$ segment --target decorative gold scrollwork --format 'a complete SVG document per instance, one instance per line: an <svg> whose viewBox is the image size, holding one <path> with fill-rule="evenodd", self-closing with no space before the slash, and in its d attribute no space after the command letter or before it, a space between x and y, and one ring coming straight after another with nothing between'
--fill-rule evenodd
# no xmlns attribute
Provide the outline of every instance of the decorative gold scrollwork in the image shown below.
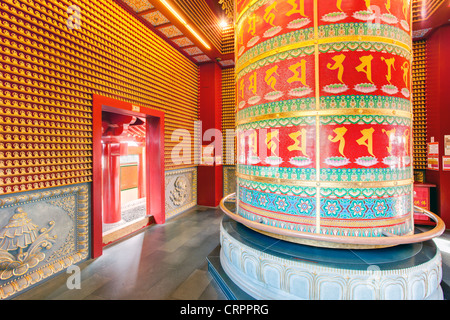
<svg viewBox="0 0 450 320"><path fill-rule="evenodd" d="M7 280L14 276L19 276L24 274L31 268L36 266L45 259L45 254L43 250L51 248L57 236L50 236L49 234L52 230L54 226L54 221L49 221L49 228L40 228L29 219L26 212L21 208L17 208L14 214L9 221L7 225L0 229L0 280Z"/></svg>

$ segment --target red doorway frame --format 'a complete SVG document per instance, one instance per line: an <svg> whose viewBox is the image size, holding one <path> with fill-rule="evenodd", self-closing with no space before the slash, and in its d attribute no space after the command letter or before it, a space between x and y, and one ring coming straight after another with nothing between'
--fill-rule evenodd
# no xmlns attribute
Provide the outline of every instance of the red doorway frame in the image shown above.
<svg viewBox="0 0 450 320"><path fill-rule="evenodd" d="M146 195L147 203L147 214L151 213L157 224L161 224L165 223L165 192L164 173L165 169L164 158L164 112L97 95L93 95L93 172L92 193L91 238L91 257L94 259L102 255L103 250L102 219L102 148L101 144L102 128L102 111L108 111L125 115L142 117L147 119L146 124L146 160L147 182Z"/></svg>

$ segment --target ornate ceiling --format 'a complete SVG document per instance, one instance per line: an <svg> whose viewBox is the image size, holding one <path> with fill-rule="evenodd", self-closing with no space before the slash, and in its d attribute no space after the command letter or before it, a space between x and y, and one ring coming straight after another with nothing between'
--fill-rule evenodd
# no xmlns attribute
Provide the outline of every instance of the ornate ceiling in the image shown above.
<svg viewBox="0 0 450 320"><path fill-rule="evenodd" d="M218 0L220 5L221 5L226 14L229 19L233 19L234 17L234 0Z"/></svg>
<svg viewBox="0 0 450 320"><path fill-rule="evenodd" d="M116 0L134 14L150 28L162 37L195 63L199 64L216 60L224 67L234 66L234 30L231 22L228 27L224 28L220 26L221 19L229 13L229 9L222 9L217 1L222 1L231 3L235 0L167 0L163 1L159 0ZM169 9L166 4L173 8L176 13ZM210 48L206 47L204 42L208 44ZM199 38L206 40L202 42Z"/></svg>
<svg viewBox="0 0 450 320"><path fill-rule="evenodd" d="M150 28L170 43L192 61L197 64L209 62L216 60L224 67L234 66L234 35L233 20L234 0L116 0L134 14ZM414 39L426 38L432 30L450 21L450 0L413 0L413 9ZM224 28L220 26L222 20L226 20L229 26ZM176 13L168 9L166 4L170 5ZM199 36L204 41L199 40ZM205 46L205 41L209 47Z"/></svg>
<svg viewBox="0 0 450 320"><path fill-rule="evenodd" d="M413 0L413 35L414 39L425 38L430 35L433 30L441 26L450 22L450 0Z"/></svg>

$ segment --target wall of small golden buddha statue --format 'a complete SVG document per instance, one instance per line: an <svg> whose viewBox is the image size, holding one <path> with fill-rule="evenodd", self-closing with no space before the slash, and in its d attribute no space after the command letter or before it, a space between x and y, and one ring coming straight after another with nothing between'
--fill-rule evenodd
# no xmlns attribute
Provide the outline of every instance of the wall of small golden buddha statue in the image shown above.
<svg viewBox="0 0 450 320"><path fill-rule="evenodd" d="M92 95L97 94L143 106L165 111L166 148L165 152L166 170L181 168L172 163L170 152L172 148L171 133L179 127L194 132L194 121L198 119L198 67L153 33L113 0L98 1L86 0L71 1L43 0L29 1L5 0L1 2L0 30L1 42L0 51L0 195L67 185L90 182L92 178Z"/></svg>
<svg viewBox="0 0 450 320"><path fill-rule="evenodd" d="M427 108L426 103L427 99L426 94L426 72L427 68L426 61L426 40L422 40L413 42L413 53L414 57L412 69L413 75L413 111L414 115L413 128L413 142L414 160L415 180L417 181L424 182L424 171L427 166L427 145L426 141L427 133Z"/></svg>

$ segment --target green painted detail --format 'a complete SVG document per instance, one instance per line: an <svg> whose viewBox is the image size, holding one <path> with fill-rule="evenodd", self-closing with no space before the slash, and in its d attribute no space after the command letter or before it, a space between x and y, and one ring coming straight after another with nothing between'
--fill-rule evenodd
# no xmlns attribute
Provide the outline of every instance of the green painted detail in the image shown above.
<svg viewBox="0 0 450 320"><path fill-rule="evenodd" d="M236 67L238 70L240 65L249 61L252 59L272 50L285 46L285 45L313 39L314 35L313 27L308 29L302 29L294 31L290 33L271 38L268 40L256 46L245 53L241 57ZM246 74L264 66L288 59L297 58L303 55L315 55L315 46L313 45L294 49L271 55L271 56L259 60L251 64L242 70L237 75L237 80Z"/></svg>
<svg viewBox="0 0 450 320"><path fill-rule="evenodd" d="M258 191L276 193L278 192L286 195L305 196L311 197L315 196L317 191L315 187L291 186L288 185L272 184L248 180L241 178L237 178L238 186L240 186L253 189Z"/></svg>
<svg viewBox="0 0 450 320"><path fill-rule="evenodd" d="M300 168L278 167L264 167L247 165L237 164L237 171L238 173L252 176L261 177L283 179L288 179L306 181L315 181L316 175L316 168Z"/></svg>
<svg viewBox="0 0 450 320"><path fill-rule="evenodd" d="M298 98L300 99L295 99L279 101L272 102L264 104L261 104L249 107L246 108L237 112L237 120L240 121L250 118L258 116L270 114L283 112L302 111L306 111L315 110L315 98Z"/></svg>
<svg viewBox="0 0 450 320"><path fill-rule="evenodd" d="M407 195L411 193L411 186L397 186L399 187L367 188L335 188L321 187L320 192L321 197L344 198L350 197L353 198L364 197L362 198L380 197L393 197L403 195Z"/></svg>
<svg viewBox="0 0 450 320"><path fill-rule="evenodd" d="M345 41L342 42L337 42L321 44L319 46L319 51L322 53L326 53L330 51L334 52L351 51L369 51L386 52L400 56L405 58L410 61L411 55L410 51L406 50L405 48L380 42L367 42Z"/></svg>
<svg viewBox="0 0 450 320"><path fill-rule="evenodd" d="M270 119L252 122L244 124L237 126L237 130L246 130L266 128L282 127L293 126L315 126L315 121L316 121L314 116L309 116L305 117L295 117L275 119Z"/></svg>
<svg viewBox="0 0 450 320"><path fill-rule="evenodd" d="M412 171L410 167L404 168L370 168L372 169L364 168L351 169L341 168L322 168L320 171L320 180L326 182L359 182L390 181L410 179L412 178Z"/></svg>
<svg viewBox="0 0 450 320"><path fill-rule="evenodd" d="M363 95L343 95L341 96L324 96L320 97L320 108L323 110L354 109L352 108L365 109L381 109L396 110L408 112L411 110L411 104L409 100L401 98L385 96ZM286 112L305 111L310 111L315 109L315 98L300 98L298 99L286 100L257 105L246 108L237 112L237 121L244 121L249 118ZM363 123L371 122L368 117L374 117L374 121L378 123L383 123L392 124L396 121L404 124L405 120L400 121L395 119L397 117L377 116L364 116ZM360 115L356 115L351 118L342 118L347 116L330 116L324 117L323 124L327 124L328 122L332 121L332 117L335 117L335 122L340 124L346 121L350 123L358 123ZM298 123L299 119L295 120L288 120L290 125L293 121ZM310 118L307 122L311 122Z"/></svg>
<svg viewBox="0 0 450 320"><path fill-rule="evenodd" d="M320 39L333 37L358 35L359 36L374 36L390 38L401 42L405 44L410 45L411 37L409 34L400 28L391 25L385 24L372 24L365 22L357 22L352 23L340 23L328 24L319 26L318 31L318 36ZM365 46L369 46L366 43Z"/></svg>
<svg viewBox="0 0 450 320"><path fill-rule="evenodd" d="M320 125L330 125L353 124L373 124L392 125L411 126L411 119L403 117L396 116L376 115L334 115L330 116L320 116Z"/></svg>
<svg viewBox="0 0 450 320"><path fill-rule="evenodd" d="M370 109L386 109L406 111L408 112L411 111L411 104L410 100L402 98L392 97L386 96L364 95L343 95L339 96L324 96L320 97L320 109L351 109L355 108Z"/></svg>
<svg viewBox="0 0 450 320"><path fill-rule="evenodd" d="M353 23L330 24L319 26L318 34L320 39L344 36L375 36L384 37L401 42L406 45L410 46L410 37L408 33L399 28L386 24L382 24L373 29L367 22ZM291 32L279 35L262 42L248 50L237 60L236 69L239 70L241 66L259 56L278 48L314 39L314 27L298 29ZM348 42L338 41L319 45L319 51L323 53L331 51L337 51L348 50L352 51L361 50L367 51L374 50L379 52L384 51L404 57L409 60L411 57L411 52L397 45L373 41L374 42L346 41ZM291 58L300 56L300 54L311 55L315 53L315 46L308 46L281 53L275 54L251 64L239 72L237 76L239 78L248 73L269 63L274 63L287 58Z"/></svg>
<svg viewBox="0 0 450 320"><path fill-rule="evenodd" d="M338 188L320 187L320 196L324 198L368 198L375 197L379 198L386 197L393 197L411 194L412 186L399 186L395 187L385 187L381 188L377 187L373 188ZM317 187L299 186L295 186L275 184L261 182L249 180L242 178L237 178L238 185L246 188L250 188L254 190L266 192L279 193L287 195L306 196L312 197L316 195Z"/></svg>

